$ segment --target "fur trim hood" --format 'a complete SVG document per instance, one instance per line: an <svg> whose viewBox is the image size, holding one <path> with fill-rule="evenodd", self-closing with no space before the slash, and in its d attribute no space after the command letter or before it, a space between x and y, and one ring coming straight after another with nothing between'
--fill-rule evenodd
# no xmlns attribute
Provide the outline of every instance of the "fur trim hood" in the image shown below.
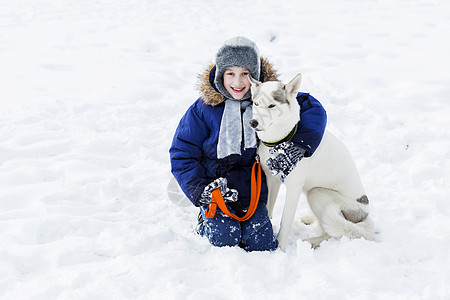
<svg viewBox="0 0 450 300"><path fill-rule="evenodd" d="M199 85L200 96L203 102L208 105L215 106L221 103L225 100L225 97L218 91L214 85L215 71L215 64L209 64L199 76ZM262 57L260 58L261 66L261 74L259 80L263 82L270 81L278 81L278 75L272 64L271 64L267 58Z"/></svg>

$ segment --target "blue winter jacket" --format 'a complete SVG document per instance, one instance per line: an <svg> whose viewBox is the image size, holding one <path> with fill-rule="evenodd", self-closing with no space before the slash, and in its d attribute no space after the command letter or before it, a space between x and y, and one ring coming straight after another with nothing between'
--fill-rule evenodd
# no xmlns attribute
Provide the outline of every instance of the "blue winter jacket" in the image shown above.
<svg viewBox="0 0 450 300"><path fill-rule="evenodd" d="M246 207L250 204L252 167L255 160L256 149L241 149L241 155L231 155L222 159L217 159L217 146L225 99L218 93L210 79L215 77L209 75L216 70L210 65L201 77L200 88L202 96L191 105L180 121L175 133L170 150L169 150L173 175L186 195L194 205L199 206L200 196L206 186L215 179L221 177L227 178L229 188L236 189L239 193L239 201ZM296 133L291 141L307 150L305 156L311 156L321 141L326 125L326 113L321 104L309 94L299 93L297 99L301 107L301 119ZM262 57L261 61L262 81L276 80L277 75L268 61ZM260 201L267 202L267 189L266 180L263 173Z"/></svg>

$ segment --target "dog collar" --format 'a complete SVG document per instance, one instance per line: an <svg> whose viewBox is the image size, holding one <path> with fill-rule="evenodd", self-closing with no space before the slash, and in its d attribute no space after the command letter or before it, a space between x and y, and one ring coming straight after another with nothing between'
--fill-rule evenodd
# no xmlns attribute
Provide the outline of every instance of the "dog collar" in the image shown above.
<svg viewBox="0 0 450 300"><path fill-rule="evenodd" d="M274 142L266 142L261 140L261 141L265 146L270 147L268 148L274 147L284 142L291 140L293 136L294 136L297 131L298 126L298 122L294 127L289 133L289 134L282 139Z"/></svg>

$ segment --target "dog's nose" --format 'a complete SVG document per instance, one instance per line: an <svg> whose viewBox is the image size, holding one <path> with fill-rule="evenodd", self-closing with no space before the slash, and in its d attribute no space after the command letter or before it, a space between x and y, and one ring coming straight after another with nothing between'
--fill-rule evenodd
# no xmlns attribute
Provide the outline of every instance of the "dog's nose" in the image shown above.
<svg viewBox="0 0 450 300"><path fill-rule="evenodd" d="M254 128L256 128L258 125L258 121L254 119L251 119L253 120L249 120L251 121L249 122L251 127Z"/></svg>

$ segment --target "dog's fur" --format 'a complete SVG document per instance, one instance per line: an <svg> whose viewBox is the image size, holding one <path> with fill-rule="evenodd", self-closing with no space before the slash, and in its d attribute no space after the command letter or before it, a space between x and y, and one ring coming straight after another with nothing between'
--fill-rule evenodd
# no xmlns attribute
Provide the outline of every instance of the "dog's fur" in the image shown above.
<svg viewBox="0 0 450 300"><path fill-rule="evenodd" d="M373 238L374 226L369 216L369 203L354 162L348 150L340 140L329 132L325 131L322 141L312 156L301 160L290 174L285 178L286 192L286 198L278 236L280 248L285 250L290 230L301 193L305 193L310 207L323 229L325 235L307 240L315 247L323 241L331 237L348 236L352 238L358 238L362 237L369 240ZM301 82L301 74L299 74L287 84L273 81L262 83L251 78L251 90L253 97L253 119L251 123L261 140L267 142L279 141L289 134L300 119L300 107L296 99L297 92ZM273 176L265 163L267 159L274 156L269 152L270 148L260 143L258 151L267 180L269 193L267 207L271 218L281 182L278 175Z"/></svg>

